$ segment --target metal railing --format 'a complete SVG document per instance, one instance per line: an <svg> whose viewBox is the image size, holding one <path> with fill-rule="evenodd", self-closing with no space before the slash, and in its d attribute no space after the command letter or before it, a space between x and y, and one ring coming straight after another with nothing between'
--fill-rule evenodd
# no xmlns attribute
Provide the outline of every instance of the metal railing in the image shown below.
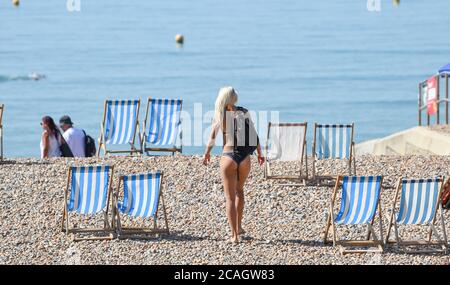
<svg viewBox="0 0 450 285"><path fill-rule="evenodd" d="M443 103L445 107L444 111L445 119L445 124L449 124L449 73L440 73L442 74L435 75L436 79L436 104L435 123L438 125L444 123L441 119L441 106ZM423 86L426 85L428 80L426 80L419 83L418 109L418 125L422 127L422 121L423 117L422 112L424 109L426 112L426 124L428 127L431 123L431 118L435 114L431 115L427 113L427 103L423 101L424 97L423 90ZM441 85L440 78L444 78L445 82L445 86L444 91L445 97L440 99L441 89Z"/></svg>

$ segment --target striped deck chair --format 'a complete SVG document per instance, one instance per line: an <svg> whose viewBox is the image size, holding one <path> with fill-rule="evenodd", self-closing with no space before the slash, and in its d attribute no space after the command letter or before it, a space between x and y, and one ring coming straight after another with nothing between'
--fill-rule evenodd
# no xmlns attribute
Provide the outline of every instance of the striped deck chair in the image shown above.
<svg viewBox="0 0 450 285"><path fill-rule="evenodd" d="M448 248L447 238L443 213L441 202L441 196L444 179L440 177L431 179L399 179L396 193L392 208L391 216L386 239L386 243L396 243L397 247L402 247L405 252L414 253L446 253ZM416 225L428 226L428 240L402 240L399 235L399 225L409 226ZM440 221L443 238L442 240L435 227L436 218L438 209L440 212ZM428 249L418 250L419 249L410 250L406 248L411 246L416 247L420 246L425 247L433 247L440 246L442 249ZM389 240L392 226L394 227L395 237L395 241ZM400 190L401 188L401 197L398 211L396 206ZM431 241L433 233L437 241Z"/></svg>
<svg viewBox="0 0 450 285"><path fill-rule="evenodd" d="M0 104L0 161L3 161L3 124L2 124L4 109L4 104Z"/></svg>
<svg viewBox="0 0 450 285"><path fill-rule="evenodd" d="M138 119L140 106L140 100L106 100L103 121L101 127L101 132L99 140L99 147L97 155L99 156L102 149L104 150L104 154L115 153L130 153L131 155L135 153L141 153L141 150L134 146L136 133L137 131L140 139L140 132ZM116 145L127 145L127 144L131 145L129 150L111 150L107 149L107 146Z"/></svg>
<svg viewBox="0 0 450 285"><path fill-rule="evenodd" d="M382 252L384 246L383 242L382 221L382 215L380 201L380 195L382 187L382 176L338 176L336 182L333 195L331 201L325 230L324 243L327 243L328 231L331 226L333 237L333 246L338 245L342 254L349 253ZM368 230L366 240L339 240L336 225L368 225ZM336 216L334 213L335 200L341 183L342 185L342 192L340 209ZM375 216L378 209L379 219L379 230L380 238L379 240L373 228ZM363 247L368 247L373 249L360 249ZM370 240L371 235L373 235L373 239ZM379 249L374 249L375 246Z"/></svg>
<svg viewBox="0 0 450 285"><path fill-rule="evenodd" d="M119 238L133 236L154 234L169 233L167 215L162 190L163 173L159 172L153 172L155 173L137 174L129 175L120 177L119 183L114 198L114 218L113 223L119 234ZM134 218L142 218L144 223L147 218L153 218L153 227L123 227L120 215L122 214ZM157 222L159 203L161 198L164 216L165 228L158 228ZM119 197L121 185L123 185L123 199L119 202Z"/></svg>
<svg viewBox="0 0 450 285"><path fill-rule="evenodd" d="M114 170L112 166L107 165L103 166L73 166L69 168L67 184L65 196L62 225L62 231L67 233L75 233L74 241L83 240L112 239L113 229L110 224L108 218L109 205L112 179ZM78 228L70 226L70 213L85 216L89 216L92 220L96 214L103 213L103 227L99 228ZM90 234L87 238L83 236Z"/></svg>
<svg viewBox="0 0 450 285"><path fill-rule="evenodd" d="M342 175L344 174L349 175L356 175L356 171L354 147L353 137L354 131L354 123L346 125L324 125L315 123L313 147L313 179L325 180L334 178L337 174ZM319 176L316 169L316 160L323 160L325 159L346 159L348 164L348 173L336 173L322 174Z"/></svg>
<svg viewBox="0 0 450 285"><path fill-rule="evenodd" d="M148 100L147 109L144 122L142 138L142 150L148 154L150 151L169 152L175 153L176 152L182 152L182 138L181 123L182 99L155 99L149 98ZM176 146L178 136L180 139L180 147Z"/></svg>
<svg viewBox="0 0 450 285"><path fill-rule="evenodd" d="M308 177L307 158L307 151L306 137L307 123L273 123L269 122L267 134L267 139L265 151L266 151L266 158L264 170L265 179L275 179L302 180L305 184ZM279 162L293 162L298 160L300 164L296 175L290 175L276 174L272 173L270 165ZM305 170L303 173L303 166Z"/></svg>

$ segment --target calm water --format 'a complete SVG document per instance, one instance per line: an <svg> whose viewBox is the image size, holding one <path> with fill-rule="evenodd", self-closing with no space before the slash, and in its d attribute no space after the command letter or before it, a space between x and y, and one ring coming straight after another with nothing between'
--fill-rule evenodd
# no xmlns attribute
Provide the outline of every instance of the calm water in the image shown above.
<svg viewBox="0 0 450 285"><path fill-rule="evenodd" d="M4 127L6 156L39 156L40 118L47 113L57 119L63 114L69 114L77 125L97 138L103 110L103 101L108 98L183 97L185 110L192 111L194 102L202 102L204 110L212 108L219 87L232 84L240 94L240 104L254 110L277 110L283 121L356 122L356 142L383 136L416 125L417 83L436 72L439 67L450 61L450 0L433 1L403 0L398 8L393 7L390 0L381 0L381 13L367 12L365 0L311 1L198 0L194 1L97 1L81 0L81 12L68 13L65 0L23 1L19 8L13 8L10 1L0 1L0 101L6 105ZM41 81L23 80L31 72L44 73L47 78ZM185 35L184 48L176 48L173 36L179 32ZM199 152L199 148L186 148L186 153Z"/></svg>

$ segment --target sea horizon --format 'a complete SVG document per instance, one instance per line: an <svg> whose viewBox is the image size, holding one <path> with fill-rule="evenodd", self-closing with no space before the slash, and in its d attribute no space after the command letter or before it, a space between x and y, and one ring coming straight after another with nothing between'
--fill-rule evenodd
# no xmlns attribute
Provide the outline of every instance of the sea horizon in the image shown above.
<svg viewBox="0 0 450 285"><path fill-rule="evenodd" d="M147 98L183 98L183 109L194 118L194 104L201 104L204 112L212 111L218 91L222 86L234 86L239 95L238 104L256 112L278 112L281 122L308 122L308 145L312 140L312 127L315 122L331 124L355 123L355 143L386 136L417 125L417 107L418 83L435 74L450 58L448 31L445 27L450 9L450 2L441 0L432 5L424 1L403 1L397 8L389 1L381 1L380 11L369 11L366 1L286 1L259 5L259 1L230 1L219 3L208 0L193 3L158 1L100 3L91 1L81 1L80 11L68 11L65 1L22 1L20 7L14 8L9 1L0 2L0 103L5 104L4 123L4 151L6 157L40 157L39 144L42 131L39 124L42 116L50 114L56 121L63 115L70 115L76 126L95 138L99 138L105 99L141 99L140 121L144 119ZM185 146L182 154L203 154L203 146ZM175 44L175 34L183 34L185 40L182 46ZM32 73L46 75L38 81L29 78ZM203 128L208 129L208 121L204 121ZM258 126L262 133L266 126Z"/></svg>

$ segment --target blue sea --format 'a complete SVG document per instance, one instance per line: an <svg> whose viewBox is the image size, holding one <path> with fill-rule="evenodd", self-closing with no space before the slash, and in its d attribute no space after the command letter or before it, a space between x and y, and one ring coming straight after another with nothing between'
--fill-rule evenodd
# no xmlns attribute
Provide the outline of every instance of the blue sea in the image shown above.
<svg viewBox="0 0 450 285"><path fill-rule="evenodd" d="M80 11L69 12L65 0L30 1L22 0L19 8L6 1L0 1L0 102L5 104L4 129L4 148L6 157L38 157L41 132L40 120L43 115L50 115L56 119L65 114L69 114L77 127L98 138L105 99L142 99L141 120L145 112L146 98L184 98L183 109L192 113L195 103L201 103L204 111L212 110L219 87L233 85L239 93L239 104L255 111L279 111L281 121L302 121L328 123L355 122L355 141L359 142L384 136L417 125L417 104L418 82L436 73L439 67L450 61L450 0L401 0L399 7L394 7L391 0L380 0L380 12L367 10L367 0L314 1L298 0L282 1L230 0L162 1L100 1L80 0ZM184 147L184 154L201 153L202 147ZM41 81L29 80L27 76L33 72L46 75ZM174 36L179 33L185 36L183 47L176 46Z"/></svg>

